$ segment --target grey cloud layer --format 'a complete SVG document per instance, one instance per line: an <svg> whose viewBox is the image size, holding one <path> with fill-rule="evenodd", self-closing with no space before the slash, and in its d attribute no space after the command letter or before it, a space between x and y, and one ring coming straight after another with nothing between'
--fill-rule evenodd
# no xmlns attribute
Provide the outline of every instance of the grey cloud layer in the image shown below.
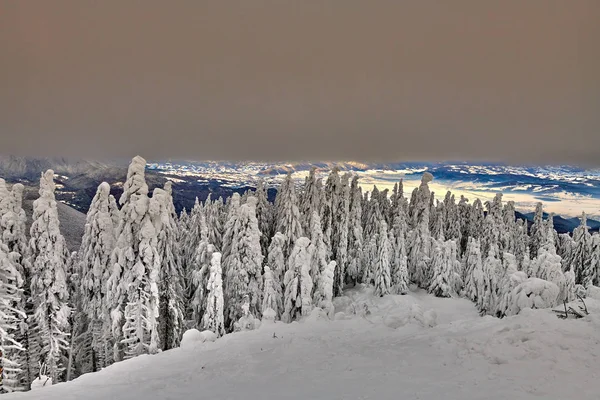
<svg viewBox="0 0 600 400"><path fill-rule="evenodd" d="M475 1L271 1L67 1L57 0L44 2L0 2L0 129L2 153L99 157L120 157L141 154L148 158L303 160L318 159L399 160L457 159L600 164L600 45L600 2L595 0L557 1L542 0L489 2Z"/></svg>

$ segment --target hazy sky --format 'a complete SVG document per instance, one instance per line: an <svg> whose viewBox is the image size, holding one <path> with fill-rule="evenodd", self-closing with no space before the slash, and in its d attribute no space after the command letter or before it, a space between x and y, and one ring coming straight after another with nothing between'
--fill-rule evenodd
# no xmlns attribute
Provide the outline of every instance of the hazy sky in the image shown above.
<svg viewBox="0 0 600 400"><path fill-rule="evenodd" d="M500 160L510 162L585 162L600 166L600 0L472 0L358 1L352 0L126 1L0 0L0 154L128 157L139 153L147 158L237 159L478 160Z"/></svg>

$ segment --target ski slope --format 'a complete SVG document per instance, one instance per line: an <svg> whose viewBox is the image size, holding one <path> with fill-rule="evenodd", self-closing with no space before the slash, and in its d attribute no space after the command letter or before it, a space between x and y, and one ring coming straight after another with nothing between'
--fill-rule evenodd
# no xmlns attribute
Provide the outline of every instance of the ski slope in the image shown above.
<svg viewBox="0 0 600 400"><path fill-rule="evenodd" d="M97 373L88 374L70 382L31 392L6 395L2 399L82 400L131 399L157 400L210 399L443 399L447 400L490 399L599 399L600 392L600 303L590 299L586 302L591 314L583 319L560 320L551 310L524 310L520 315L500 320L490 317L479 317L472 303L463 299L439 299L418 291L405 296L372 297L372 289L359 288L348 291L346 296L336 299L336 321L328 321L315 312L304 322L265 324L258 330L227 335L215 342L195 343L189 348L171 350L155 356L143 356L113 365Z"/></svg>

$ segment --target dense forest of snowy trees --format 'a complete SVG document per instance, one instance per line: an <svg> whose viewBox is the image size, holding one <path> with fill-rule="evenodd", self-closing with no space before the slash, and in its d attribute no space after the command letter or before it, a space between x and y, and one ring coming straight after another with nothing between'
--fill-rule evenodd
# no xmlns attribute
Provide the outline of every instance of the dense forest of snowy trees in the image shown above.
<svg viewBox="0 0 600 400"><path fill-rule="evenodd" d="M209 198L176 216L170 183L150 193L144 177L146 161L138 156L132 160L118 204L106 182L100 185L90 205L80 250L70 255L61 235L54 192L53 170L42 173L30 231L26 232L26 217L21 205L23 186L17 183L10 188L0 178L0 343L3 391L27 390L42 368L53 383L64 381L140 354L152 354L179 346L185 329L209 330L220 336L233 331L255 328L261 319L289 322L305 317L319 306L333 319L333 299L348 285L362 284L373 286L375 295L407 294L411 285L441 297L463 296L473 301L482 315L509 316L526 307L549 307L574 299L579 285L586 287L600 283L600 236L589 232L584 214L573 235L556 233L551 218L543 218L542 204L538 204L532 226L516 218L513 202L503 203L501 193L486 204L447 193L443 201L437 201L428 186L433 177L425 172L420 186L406 197L401 180L392 191L374 189L363 194L357 177L334 169L323 183L314 170L298 186L289 174L280 187L274 204L268 203L265 185L261 181L256 190L226 200Z"/></svg>

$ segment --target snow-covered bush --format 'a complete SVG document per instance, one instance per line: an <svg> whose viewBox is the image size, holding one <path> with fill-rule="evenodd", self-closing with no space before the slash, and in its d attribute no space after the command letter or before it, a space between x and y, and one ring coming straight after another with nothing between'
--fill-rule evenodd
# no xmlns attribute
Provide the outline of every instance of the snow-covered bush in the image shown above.
<svg viewBox="0 0 600 400"><path fill-rule="evenodd" d="M556 284L537 278L529 278L515 288L511 293L510 306L506 315L515 315L524 309L538 309L549 308L557 306L560 290Z"/></svg>
<svg viewBox="0 0 600 400"><path fill-rule="evenodd" d="M180 347L183 349L190 349L195 347L199 344L206 342L213 342L217 340L218 336L213 332L209 330L205 330L201 332L196 329L190 329L185 331L182 337Z"/></svg>

